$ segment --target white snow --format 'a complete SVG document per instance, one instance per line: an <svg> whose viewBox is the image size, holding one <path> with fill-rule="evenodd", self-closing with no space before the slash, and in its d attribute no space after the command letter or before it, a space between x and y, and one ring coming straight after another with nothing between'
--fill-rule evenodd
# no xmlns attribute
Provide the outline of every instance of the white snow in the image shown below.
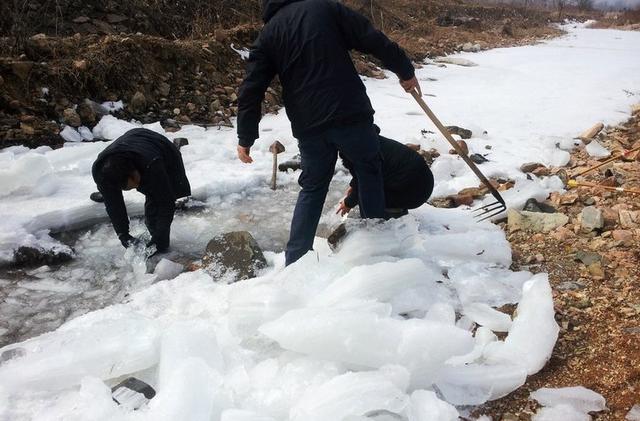
<svg viewBox="0 0 640 421"><path fill-rule="evenodd" d="M54 331L0 349L0 353L20 348L25 353L0 364L0 419L23 420L171 420L175 419L245 421L401 419L420 421L434 416L455 419L454 405L475 405L507 395L544 366L551 354L558 332L547 275L509 271L512 253L501 229L487 222L478 225L466 211L437 209L426 205L401 219L384 223L348 222L349 235L334 253L318 240L316 250L285 269L280 241L267 255L270 265L259 277L234 284L218 283L201 270L162 281L145 272L144 260L130 252L123 254L109 226L102 226L81 236L74 246L80 260L56 271L44 267L16 286L0 305L0 328L20 329L25 314L53 329L61 321L50 306L70 309L70 320ZM474 67L428 65L417 71L431 106L443 122L473 129L474 135L468 142L471 152L489 154L481 168L488 176L513 178L517 186L503 195L510 206L519 207L530 197L541 199L563 186L557 178L527 180L518 167L534 159L548 165L562 165L570 155L557 147L599 120L611 125L626 119L635 96L640 68L640 33L577 28L566 36L534 46L492 50L473 54ZM167 137L188 137L189 145L181 149L195 197L209 206L203 212L178 214L172 228L173 248L195 254L219 230L242 227L262 234L261 239L285 236L297 189L295 173L279 174L277 193L268 189L271 169L270 143L277 138L285 145L287 158L298 152L284 112L262 119L261 138L251 152L256 163L243 166L235 157L235 130L189 126ZM87 200L95 187L90 174L92 162L108 142L69 144L59 150L11 148L0 151L0 260L9 260L17 245L58 246L48 231L91 226L105 220L104 206ZM421 129L436 131L392 78L365 81L383 135L442 151L433 166L437 195L446 195L479 182L439 135L421 135ZM125 376L137 376L159 392L146 408L131 413L112 402L109 389ZM104 116L92 135L112 139L139 125ZM558 405L541 410L535 417L577 417L574 407ZM329 226L340 220L331 210L342 192L333 190L321 223ZM131 215L141 215L144 197L133 192L124 195ZM519 305L515 319L494 309L508 303ZM333 187L344 188L349 177L339 170ZM157 270L168 278L175 276L166 262ZM145 229L134 219L131 230L137 235ZM508 331L501 341L491 331ZM146 127L164 134L158 123Z"/></svg>

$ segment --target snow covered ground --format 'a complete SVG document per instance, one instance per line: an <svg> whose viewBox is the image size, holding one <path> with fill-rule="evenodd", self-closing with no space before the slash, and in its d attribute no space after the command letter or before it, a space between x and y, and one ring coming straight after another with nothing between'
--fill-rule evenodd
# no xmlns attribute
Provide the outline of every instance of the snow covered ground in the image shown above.
<svg viewBox="0 0 640 421"><path fill-rule="evenodd" d="M34 270L31 281L0 280L0 288L13 288L0 305L0 335L6 333L5 320L27 308L50 315L52 328L61 319L73 319L53 332L0 349L0 420L171 419L242 421L275 420L457 419L455 405L474 405L508 394L545 365L557 337L551 292L546 276L510 272L511 252L501 230L489 223L477 224L463 211L424 207L400 220L372 226L356 226L338 252L330 253L319 239L316 253L283 270L283 254L269 253L270 267L258 278L230 285L215 283L207 274L196 272L156 283L134 256L123 255L108 225L92 229L76 243L77 261L85 265ZM426 98L443 122L473 129L470 150L491 160L481 166L486 175L512 177L518 184L504 196L512 207L521 206L528 197L546 198L548 191L562 187L557 179L529 180L517 168L532 160L555 166L566 162L575 135L598 120L610 124L626 120L630 105L640 99L640 33L575 28L565 37L539 45L458 55L479 64L471 67L429 65L418 71ZM258 241L279 252L288 227L297 174L280 174L279 183L285 188L274 197L267 185L271 169L270 143L277 139L286 145L286 157L297 153L285 114L264 118L260 138L252 153L256 162L248 167L235 159L235 131L189 127L168 136L190 138L182 153L196 198L212 206L210 211L179 216L173 226L174 247L195 253L213 235L235 225L261 233ZM105 219L103 207L87 200L94 188L89 166L105 143L69 144L60 150L11 148L0 151L0 259L8 260L17 245L57 246L48 231L90 226ZM366 81L383 135L446 152L450 148L438 135L422 134L421 129L436 131L392 78ZM107 387L132 374L152 384L158 392L147 408L133 413L115 405ZM445 153L433 163L437 195L449 194L479 183L458 157ZM106 116L94 130L96 136L115 138L134 125ZM331 211L348 179L340 172L323 219L329 225L338 221ZM87 306L57 316L49 310L59 304L88 299ZM143 198L135 193L126 196L132 214L140 214ZM507 303L519 303L515 320L494 309ZM75 317L101 304L119 303ZM498 340L494 332L509 332L505 340Z"/></svg>

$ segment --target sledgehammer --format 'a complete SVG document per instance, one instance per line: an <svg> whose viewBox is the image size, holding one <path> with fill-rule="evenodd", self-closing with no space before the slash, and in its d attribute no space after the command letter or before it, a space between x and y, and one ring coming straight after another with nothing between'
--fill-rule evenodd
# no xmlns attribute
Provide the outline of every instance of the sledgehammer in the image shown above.
<svg viewBox="0 0 640 421"><path fill-rule="evenodd" d="M269 150L273 155L273 166L272 170L271 189L276 190L277 165L277 155L285 151L285 147L279 141L275 141L270 145Z"/></svg>

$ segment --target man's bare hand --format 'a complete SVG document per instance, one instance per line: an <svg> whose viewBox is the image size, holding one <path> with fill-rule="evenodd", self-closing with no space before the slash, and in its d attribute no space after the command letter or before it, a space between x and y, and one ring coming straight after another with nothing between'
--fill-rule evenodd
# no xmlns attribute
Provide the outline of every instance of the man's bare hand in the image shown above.
<svg viewBox="0 0 640 421"><path fill-rule="evenodd" d="M336 212L336 214L340 214L342 216L346 215L352 209L348 207L347 207L344 201L345 200L341 201Z"/></svg>
<svg viewBox="0 0 640 421"><path fill-rule="evenodd" d="M406 92L410 92L414 90L415 89L421 97L422 93L420 85L416 77L414 75L414 77L408 80L402 81L404 80L400 80L400 83L403 88Z"/></svg>
<svg viewBox="0 0 640 421"><path fill-rule="evenodd" d="M237 151L238 157L242 163L250 163L254 162L250 155L250 147L244 147L239 145L237 147Z"/></svg>

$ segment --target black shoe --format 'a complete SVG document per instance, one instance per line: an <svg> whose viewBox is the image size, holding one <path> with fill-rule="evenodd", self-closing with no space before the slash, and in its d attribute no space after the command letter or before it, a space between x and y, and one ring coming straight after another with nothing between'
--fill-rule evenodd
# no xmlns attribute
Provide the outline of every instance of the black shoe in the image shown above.
<svg viewBox="0 0 640 421"><path fill-rule="evenodd" d="M90 194L90 199L95 202L99 203L103 203L104 201L103 195L99 192L94 192Z"/></svg>
<svg viewBox="0 0 640 421"><path fill-rule="evenodd" d="M385 219L395 219L399 218L408 214L408 210L407 209L397 208L388 208L386 209L385 210Z"/></svg>

